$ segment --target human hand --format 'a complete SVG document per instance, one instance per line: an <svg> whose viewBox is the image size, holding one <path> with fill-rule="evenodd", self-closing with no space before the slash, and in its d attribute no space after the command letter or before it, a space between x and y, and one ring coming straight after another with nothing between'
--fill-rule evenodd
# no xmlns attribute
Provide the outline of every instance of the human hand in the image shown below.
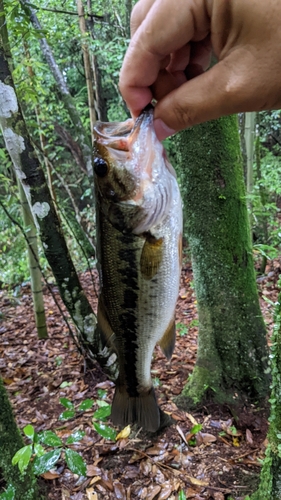
<svg viewBox="0 0 281 500"><path fill-rule="evenodd" d="M169 0L139 0L133 10L131 18L132 37L120 75L120 90L133 116L137 116L144 107L154 98L158 101L154 111L156 133L161 140L177 131L199 123L233 113L281 108L281 15L280 2L275 0L178 0L174 3ZM217 64L207 71L212 51L218 60Z"/></svg>

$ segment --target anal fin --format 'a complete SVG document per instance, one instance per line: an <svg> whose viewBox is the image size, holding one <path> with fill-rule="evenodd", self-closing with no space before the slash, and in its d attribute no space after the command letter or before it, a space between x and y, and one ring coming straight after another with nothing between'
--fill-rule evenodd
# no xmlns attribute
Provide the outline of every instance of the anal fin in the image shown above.
<svg viewBox="0 0 281 500"><path fill-rule="evenodd" d="M176 335L175 322L174 317L169 324L162 338L159 343L160 346L162 351L168 360L170 360L172 356L175 344Z"/></svg>
<svg viewBox="0 0 281 500"><path fill-rule="evenodd" d="M134 397L130 397L125 387L121 386L117 384L112 404L111 419L114 425L118 425L122 427L135 423L146 431L151 432L156 432L160 426L160 412L153 387L147 392Z"/></svg>

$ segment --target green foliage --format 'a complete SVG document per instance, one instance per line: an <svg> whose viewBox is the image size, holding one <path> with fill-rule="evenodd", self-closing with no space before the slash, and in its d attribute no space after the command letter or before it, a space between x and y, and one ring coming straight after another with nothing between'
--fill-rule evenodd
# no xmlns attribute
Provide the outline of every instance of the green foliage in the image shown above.
<svg viewBox="0 0 281 500"><path fill-rule="evenodd" d="M32 457L35 459L32 462L32 469L35 475L40 475L52 469L61 457L63 452L68 467L73 473L85 476L86 474L86 465L81 456L70 448L68 446L81 440L86 433L82 431L76 431L69 436L64 443L55 433L49 430L37 434L33 426L29 424L23 430L24 434L30 439L31 444L25 446L16 452L12 460L13 465L17 464L21 473L25 471ZM54 448L50 451L47 451L40 443L52 448Z"/></svg>
<svg viewBox="0 0 281 500"><path fill-rule="evenodd" d="M7 489L4 493L0 494L0 500L14 500L15 498L15 490L13 486L11 485L9 485Z"/></svg>

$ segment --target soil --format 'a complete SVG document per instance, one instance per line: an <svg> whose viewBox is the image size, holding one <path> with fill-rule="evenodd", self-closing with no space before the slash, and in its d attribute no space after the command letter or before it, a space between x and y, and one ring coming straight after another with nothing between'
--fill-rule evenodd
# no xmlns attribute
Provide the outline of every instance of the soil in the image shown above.
<svg viewBox="0 0 281 500"><path fill-rule="evenodd" d="M63 454L55 466L39 478L49 500L141 499L152 500L178 499L211 500L243 499L257 488L266 442L268 409L264 408L246 407L241 411L238 419L233 416L230 408L211 405L202 407L191 413L179 410L174 400L180 393L194 367L196 359L198 322L191 267L188 262L183 265L181 284L176 314L177 330L177 342L171 362L167 362L160 349L156 348L152 366L152 374L161 409L170 415L174 423L157 436L148 436L133 427L116 441L107 440L97 432L93 424L100 399L110 404L115 384L107 378L98 365L88 369L84 360L70 337L68 328L53 299L52 295L61 303L57 288L52 285L52 294L46 289L44 293L49 339L38 340L34 321L31 294L29 285L18 287L17 294L5 290L0 291L0 370L13 406L18 425L22 429L28 424L32 424L37 432L51 430L64 441L72 432L80 430L85 432L83 439L67 447L80 453L87 465L87 477L79 476L68 469ZM267 325L269 344L273 323L273 311L278 292L277 283L281 263L275 260L267 267L265 275L257 278L262 311ZM97 300L93 282L97 280L96 272L86 272L79 277L95 308ZM65 409L60 401L63 397L74 403L75 415L67 420L59 420L60 416ZM81 402L89 398L93 400L93 406L84 412L78 409ZM190 430L200 423L195 434ZM104 424L113 427L108 419ZM0 491L5 486L0 480Z"/></svg>

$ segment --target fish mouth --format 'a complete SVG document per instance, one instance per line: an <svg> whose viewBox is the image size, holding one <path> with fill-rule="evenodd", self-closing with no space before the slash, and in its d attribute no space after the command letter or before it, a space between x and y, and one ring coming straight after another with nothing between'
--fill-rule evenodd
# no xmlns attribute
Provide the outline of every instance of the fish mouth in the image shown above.
<svg viewBox="0 0 281 500"><path fill-rule="evenodd" d="M153 120L153 107L150 103L141 113L135 121L133 119L129 119L124 122L114 122L110 123L97 121L94 127L94 134L97 143L108 148L116 150L130 152L130 147L135 138L138 134L142 126Z"/></svg>

